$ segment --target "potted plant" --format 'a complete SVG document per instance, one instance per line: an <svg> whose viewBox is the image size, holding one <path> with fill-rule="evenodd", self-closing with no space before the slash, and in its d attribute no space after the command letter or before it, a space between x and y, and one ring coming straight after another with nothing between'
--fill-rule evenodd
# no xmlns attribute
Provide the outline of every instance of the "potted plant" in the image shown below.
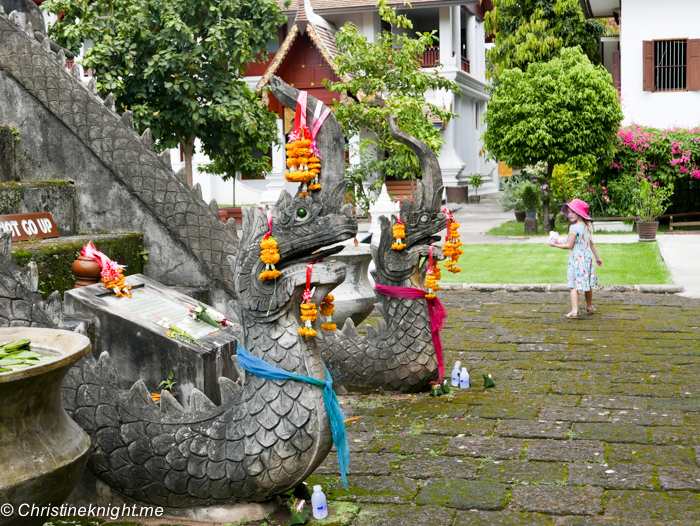
<svg viewBox="0 0 700 526"><path fill-rule="evenodd" d="M475 195L469 197L469 202L472 204L478 204L480 201L480 196L478 196L478 188L484 185L484 180L482 175L477 173L478 174L472 174L469 179L469 185L473 187L475 191Z"/></svg>
<svg viewBox="0 0 700 526"><path fill-rule="evenodd" d="M671 195L673 194L674 187L672 183L665 187L659 186L658 182L650 183L647 178L639 178L639 186L635 189L634 204L635 212L638 217L637 226L638 237L640 241L650 241L655 240L658 228L658 217L665 212L668 207Z"/></svg>
<svg viewBox="0 0 700 526"><path fill-rule="evenodd" d="M502 191L498 198L498 203L504 213L514 209L516 220L519 222L523 222L525 218L525 213L520 196L520 189L525 182L515 177L510 177L502 183Z"/></svg>
<svg viewBox="0 0 700 526"><path fill-rule="evenodd" d="M523 185L520 191L520 197L522 204L522 208L525 210L527 218L536 218L538 206L539 206L539 190L533 183L529 182Z"/></svg>

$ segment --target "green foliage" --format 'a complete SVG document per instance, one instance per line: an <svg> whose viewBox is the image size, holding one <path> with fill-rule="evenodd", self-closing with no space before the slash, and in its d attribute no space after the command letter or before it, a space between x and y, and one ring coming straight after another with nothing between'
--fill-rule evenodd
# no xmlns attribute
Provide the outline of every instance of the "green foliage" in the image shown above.
<svg viewBox="0 0 700 526"><path fill-rule="evenodd" d="M539 203L539 193L538 189L534 184L530 182L525 182L522 186L520 190L520 197L522 201L522 206L525 211L537 210Z"/></svg>
<svg viewBox="0 0 700 526"><path fill-rule="evenodd" d="M594 60L598 55L599 38L605 31L604 24L597 20L586 20L578 0L493 0L494 9L485 15L485 29L487 33L495 35L494 46L487 53L491 76L497 78L506 70L517 67L524 71L532 62L545 62L558 55L563 48L579 46L590 59Z"/></svg>
<svg viewBox="0 0 700 526"><path fill-rule="evenodd" d="M169 373L165 380L161 381L158 387L159 389L162 388L167 389L165 390L171 391L177 382L173 381L174 375L173 371L171 369Z"/></svg>
<svg viewBox="0 0 700 526"><path fill-rule="evenodd" d="M514 177L510 177L502 184L503 191L499 194L498 201L499 205L504 212L512 210L520 213L526 211L523 206L520 194L522 187L527 181L523 179Z"/></svg>
<svg viewBox="0 0 700 526"><path fill-rule="evenodd" d="M432 45L435 39L434 33L417 33L414 39L408 32L397 32L395 28L412 29L411 21L388 6L390 0L378 0L377 5L381 18L395 30L382 32L374 43L361 34L355 24L347 23L336 34L336 44L340 54L335 59L340 77L349 80L336 82L323 81L327 88L333 91L351 93L358 101L339 102L335 108L335 114L347 137L358 135L362 131L369 131L369 136L361 139L357 151L351 154L359 156L359 165L348 171L347 175L358 199L358 205L364 208L371 199L363 198L362 182L373 174L379 174L380 180L386 177L415 178L420 175L420 166L417 158L410 149L394 140L389 134L387 117L396 114L400 128L422 141L438 154L444 143L439 132L424 114L423 108L427 107L432 115L447 123L454 115L451 111L428 103L424 97L427 90L443 90L459 94L461 89L455 83L441 77L436 73L421 68L420 59L426 47Z"/></svg>
<svg viewBox="0 0 700 526"><path fill-rule="evenodd" d="M601 66L594 66L579 48L567 48L557 57L546 63L534 63L524 72L518 69L507 70L501 76L484 116L488 127L483 137L485 145L491 156L505 162L511 166L522 166L544 161L550 164L570 164L578 169L592 171L605 161L609 162L614 151L615 137L623 116L617 91L612 85L610 74Z"/></svg>
<svg viewBox="0 0 700 526"><path fill-rule="evenodd" d="M84 0L49 0L41 6L47 12L65 15L50 27L49 36L61 45L77 53L84 40L94 40L94 47L88 50L82 65L94 71L100 95L114 93L117 109L133 111L136 128L140 132L150 127L159 149L181 146L189 162L187 170L190 174L195 136L202 141L202 149L213 161L208 170L230 179L238 171L247 174L264 174L270 171L267 159L253 156L254 147L265 152L276 139L275 116L265 108L243 79L243 69L250 61L266 56L268 40L286 20L277 3L266 0L113 0L107 3Z"/></svg>
<svg viewBox="0 0 700 526"><path fill-rule="evenodd" d="M663 214L668 207L674 187L671 183L667 187L663 187L655 183L649 182L648 179L642 178L639 181L639 185L635 192L635 205L636 215L640 217L640 221L647 222L652 222L656 220L659 215Z"/></svg>
<svg viewBox="0 0 700 526"><path fill-rule="evenodd" d="M484 185L484 180L482 175L477 173L470 175L468 182L475 190L475 192L478 196L478 188L479 188Z"/></svg>
<svg viewBox="0 0 700 526"><path fill-rule="evenodd" d="M585 188L589 185L589 179L590 175L586 172L578 170L567 164L563 164L554 166L550 186L552 193L552 198L555 203L565 203L577 198L588 202L591 193Z"/></svg>

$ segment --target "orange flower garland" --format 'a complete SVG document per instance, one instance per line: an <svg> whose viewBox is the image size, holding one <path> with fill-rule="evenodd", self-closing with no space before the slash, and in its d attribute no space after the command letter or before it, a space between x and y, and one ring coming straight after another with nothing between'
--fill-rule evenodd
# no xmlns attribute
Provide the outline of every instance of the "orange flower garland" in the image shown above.
<svg viewBox="0 0 700 526"><path fill-rule="evenodd" d="M268 209L267 214L268 224L269 230L263 237L260 243L261 250L260 255L261 260L265 263L265 270L259 274L259 280L268 280L275 279L281 275L281 272L275 268L275 264L279 262L280 258L277 241L271 236L272 222L272 213Z"/></svg>
<svg viewBox="0 0 700 526"><path fill-rule="evenodd" d="M456 266L460 256L464 253L464 250L460 248L462 244L460 240L460 234L458 230L460 224L455 221L449 209L445 208L443 211L448 215L447 221L448 227L445 242L443 246L443 252L446 258L450 258L450 260L443 262L443 266L448 269L448 271L454 274L461 272L462 269Z"/></svg>
<svg viewBox="0 0 700 526"><path fill-rule="evenodd" d="M119 274L119 278L113 279L108 279L103 276L102 280L106 288L115 292L116 297L126 297L131 298L131 293L128 291L132 289L132 287L125 284L125 278L121 269L118 269L117 272Z"/></svg>
<svg viewBox="0 0 700 526"><path fill-rule="evenodd" d="M312 326L311 322L316 320L318 312L315 304L305 300L300 306L301 310L301 319L305 324L298 329L299 334L307 338L317 336L317 331Z"/></svg>
<svg viewBox="0 0 700 526"><path fill-rule="evenodd" d="M436 297L435 292L442 289L436 282L441 278L441 271L438 265L433 262L433 248L431 245L429 253L429 265L426 272L425 287L433 290L425 295L425 299L432 299Z"/></svg>
<svg viewBox="0 0 700 526"><path fill-rule="evenodd" d="M402 241L406 238L405 229L405 225L401 222L400 215L397 216L397 221L392 228L393 236L396 240L391 246L392 249L397 250L401 250L405 249L407 245Z"/></svg>
<svg viewBox="0 0 700 526"><path fill-rule="evenodd" d="M327 295L322 301L320 305L320 309L321 315L326 316L326 323L322 323L322 330L333 331L337 330L337 325L331 322L331 315L335 312L334 303L334 295Z"/></svg>

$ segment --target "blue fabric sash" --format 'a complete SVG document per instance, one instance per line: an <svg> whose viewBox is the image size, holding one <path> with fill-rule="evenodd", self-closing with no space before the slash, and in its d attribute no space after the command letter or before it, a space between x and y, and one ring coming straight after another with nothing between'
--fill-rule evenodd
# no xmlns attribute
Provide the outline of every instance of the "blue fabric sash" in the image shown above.
<svg viewBox="0 0 700 526"><path fill-rule="evenodd" d="M319 380L311 377L295 374L276 367L257 357L251 355L242 345L238 344L237 349L237 356L238 362L244 370L262 378L274 380L295 380L323 387L323 396L327 413L330 421L333 440L337 451L338 462L343 483L347 490L347 483L346 475L349 469L350 459L349 446L345 424L345 418L336 395L332 388L332 378L324 363L326 374L326 381Z"/></svg>

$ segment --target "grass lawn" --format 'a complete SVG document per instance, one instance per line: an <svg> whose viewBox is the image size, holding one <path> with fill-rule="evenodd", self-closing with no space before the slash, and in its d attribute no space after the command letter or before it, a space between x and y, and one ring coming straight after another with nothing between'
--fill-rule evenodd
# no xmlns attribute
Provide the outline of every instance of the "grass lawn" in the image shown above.
<svg viewBox="0 0 700 526"><path fill-rule="evenodd" d="M528 237L548 235L550 232L543 232L541 222L538 226L538 234L524 234L524 222L509 221L486 232L487 235L518 237ZM594 235L618 235L620 234L637 235L635 231L631 232L608 232L596 231ZM555 229L561 234L563 234L568 231L568 224L557 222ZM658 232L669 232L669 223L661 223L658 228ZM700 227L690 227L675 228L674 232L681 230L700 230Z"/></svg>
<svg viewBox="0 0 700 526"><path fill-rule="evenodd" d="M468 283L545 284L566 283L567 265L570 251L555 248L542 244L484 245L462 245L465 252L458 263L463 272L453 275L443 268L441 281L447 283L463 282ZM603 267L597 268L601 285L673 284L669 272L661 257L657 244L652 242L629 244L600 244L596 246L604 263Z"/></svg>

